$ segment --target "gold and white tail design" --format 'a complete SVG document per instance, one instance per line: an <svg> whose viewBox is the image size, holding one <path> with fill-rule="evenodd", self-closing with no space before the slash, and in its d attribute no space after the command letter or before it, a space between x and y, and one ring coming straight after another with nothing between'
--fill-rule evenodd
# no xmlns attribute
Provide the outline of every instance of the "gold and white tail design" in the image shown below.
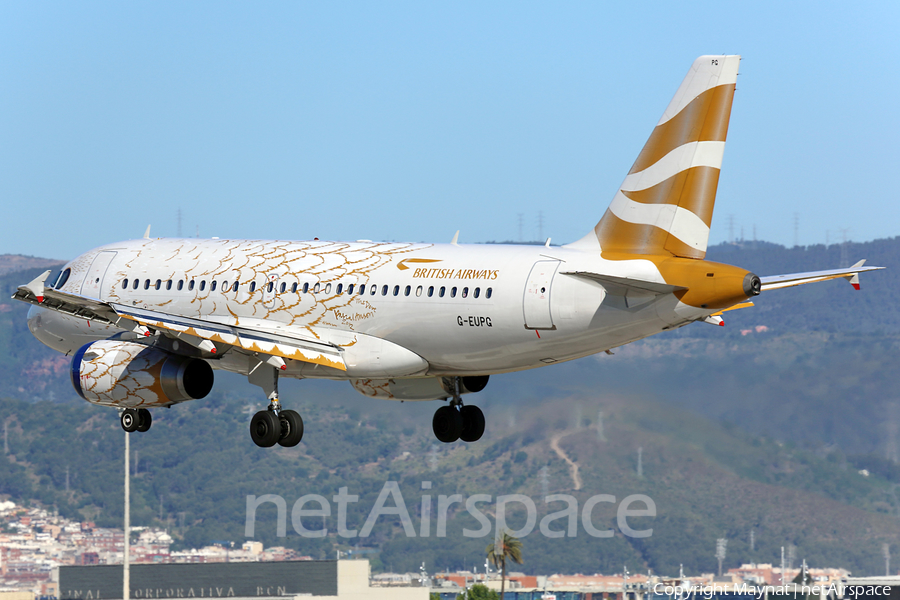
<svg viewBox="0 0 900 600"><path fill-rule="evenodd" d="M739 64L740 56L702 56L696 60L645 145L606 212L590 234L572 246L599 248L605 253L670 255L701 259L705 256Z"/></svg>

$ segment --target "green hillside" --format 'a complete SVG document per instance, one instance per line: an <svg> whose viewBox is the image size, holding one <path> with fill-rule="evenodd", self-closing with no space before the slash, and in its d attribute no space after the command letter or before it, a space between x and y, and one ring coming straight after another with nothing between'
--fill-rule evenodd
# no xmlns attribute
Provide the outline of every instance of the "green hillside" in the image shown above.
<svg viewBox="0 0 900 600"><path fill-rule="evenodd" d="M793 543L812 565L843 565L859 573L880 570L880 543L893 541L900 532L889 492L893 483L877 476L863 477L837 452L823 456L726 427L666 404L625 396L565 397L512 412L507 407L486 405L490 427L483 442L433 448L428 423L433 404L368 403L365 399L330 397L328 384L288 387L284 403L301 408L307 425L307 436L298 448L269 451L255 447L246 434L246 388L237 381L227 381L230 392L156 413L152 431L131 437L137 472L133 482L133 522L137 525L170 525L183 545L198 546L217 540L245 541L246 495L280 494L290 508L301 495L315 493L330 499L344 486L361 501L350 505L348 527L359 530L385 481L398 481L418 532L422 480L434 482L429 494L525 494L534 498L542 516L562 506L543 506L540 471L546 465L548 492L573 494L581 505L594 494L613 494L618 501L631 494L645 494L654 500L658 515L630 520L635 529L653 528L650 538L632 539L619 534L613 505L600 504L592 519L597 529L614 528L617 536L601 540L587 535L580 523L575 538L549 539L535 532L525 538L528 573L613 571L626 562L630 569L674 573L681 562L691 572L712 570L715 538L729 537L729 564L776 560L780 546ZM30 497L67 515L89 517L106 526L117 526L122 518L121 458L124 436L112 410L83 405L34 404L11 400L2 402L0 420L8 424L10 454L0 462L0 489L19 502ZM321 559L355 546L377 548L376 566L413 571L424 560L429 568L461 568L479 563L488 538L465 538L461 528L479 528L466 511L451 512L447 538L407 538L394 517L380 519L369 538L348 540L337 537L335 511L327 521L331 535L318 541L301 537L288 526L287 537L277 538L273 506L259 508L255 537L270 545L287 545ZM553 448L554 439L561 452L578 465L583 487L576 491L570 465ZM598 439L597 414L602 409L605 441ZM756 552L748 550L749 529L756 530ZM636 474L637 448L643 448L641 479ZM521 513L509 521L514 528L522 525ZM178 514L184 512L186 527L180 530ZM321 527L318 518L306 526Z"/></svg>

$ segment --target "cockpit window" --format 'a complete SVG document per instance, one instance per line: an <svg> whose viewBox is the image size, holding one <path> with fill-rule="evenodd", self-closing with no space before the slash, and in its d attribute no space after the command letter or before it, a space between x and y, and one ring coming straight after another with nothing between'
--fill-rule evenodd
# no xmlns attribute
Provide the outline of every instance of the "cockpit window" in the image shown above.
<svg viewBox="0 0 900 600"><path fill-rule="evenodd" d="M71 274L71 268L66 268L60 273L54 286L52 286L56 289L61 289L67 282Z"/></svg>

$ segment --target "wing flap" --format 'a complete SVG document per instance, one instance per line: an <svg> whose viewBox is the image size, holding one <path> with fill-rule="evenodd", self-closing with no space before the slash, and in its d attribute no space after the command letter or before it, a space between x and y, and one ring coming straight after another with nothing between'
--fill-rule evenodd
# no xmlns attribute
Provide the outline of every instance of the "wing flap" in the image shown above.
<svg viewBox="0 0 900 600"><path fill-rule="evenodd" d="M340 349L330 344L311 341L290 336L185 317L171 315L159 312L113 304L110 306L121 316L149 328L164 330L170 332L177 337L187 336L186 342L193 338L240 348L247 351L326 366L346 371L346 367Z"/></svg>

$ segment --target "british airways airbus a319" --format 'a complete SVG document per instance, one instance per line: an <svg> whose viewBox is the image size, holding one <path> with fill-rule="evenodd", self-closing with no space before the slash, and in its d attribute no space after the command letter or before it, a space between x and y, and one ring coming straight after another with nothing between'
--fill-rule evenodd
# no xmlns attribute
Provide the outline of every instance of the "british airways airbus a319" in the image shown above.
<svg viewBox="0 0 900 600"><path fill-rule="evenodd" d="M365 396L397 400L446 400L433 417L433 432L441 442L478 441L486 428L482 410L462 397L483 390L490 375L534 368L591 355L694 322L722 324L722 312L749 305L754 296L772 289L844 277L858 288L859 273L877 268L858 263L850 268L761 278L743 268L707 261L705 257L740 56L702 56L695 61L602 218L581 240L559 247L404 243L143 238L98 247L69 262L48 286L49 271L19 289L13 297L33 305L28 314L29 329L43 344L72 357L71 378L77 393L91 403L118 408L125 431L148 431L153 409L204 397L212 390L216 368L242 374L264 391L269 407L255 414L249 427L252 440L261 447L297 445L303 436L304 424L298 412L280 407L278 388L279 377L346 380Z"/></svg>

